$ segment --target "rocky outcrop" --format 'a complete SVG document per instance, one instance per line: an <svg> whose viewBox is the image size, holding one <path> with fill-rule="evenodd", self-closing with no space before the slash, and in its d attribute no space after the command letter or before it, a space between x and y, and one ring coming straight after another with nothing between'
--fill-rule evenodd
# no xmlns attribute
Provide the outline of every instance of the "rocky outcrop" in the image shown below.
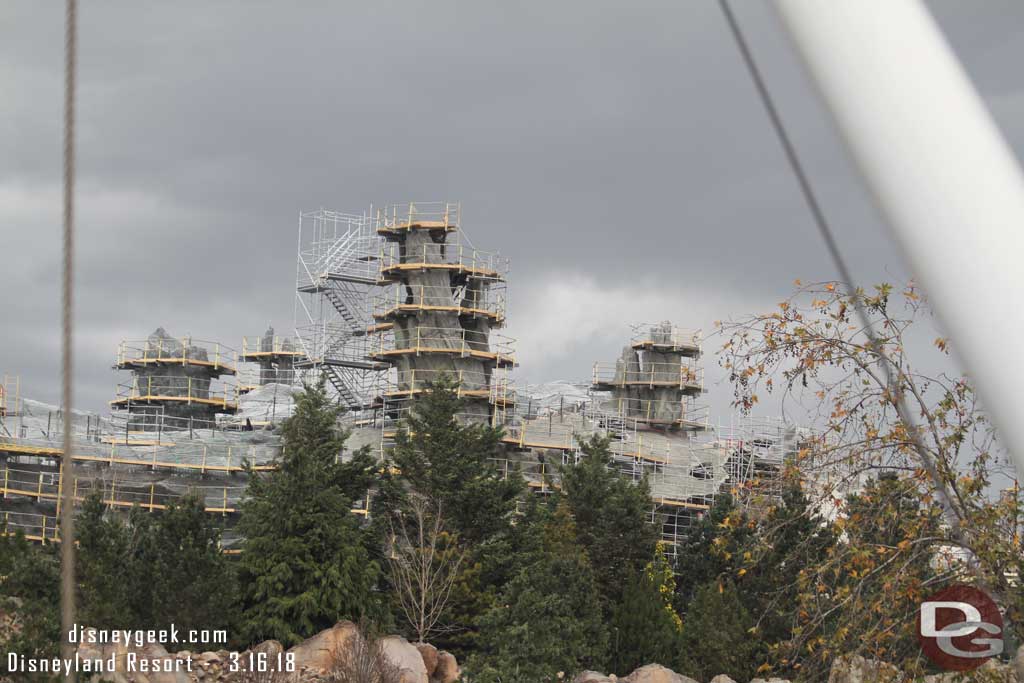
<svg viewBox="0 0 1024 683"><path fill-rule="evenodd" d="M453 683L460 678L461 672L457 661L454 655L446 651L441 651L438 655L438 660L437 665L431 680L434 683Z"/></svg>
<svg viewBox="0 0 1024 683"><path fill-rule="evenodd" d="M951 672L942 674L938 674L924 677L922 683L1018 683L1019 679L1012 664L1003 664L990 660L974 671L966 673Z"/></svg>
<svg viewBox="0 0 1024 683"><path fill-rule="evenodd" d="M679 674L663 666L656 664L650 664L642 667L636 670L624 679L627 683L698 683L693 679Z"/></svg>
<svg viewBox="0 0 1024 683"><path fill-rule="evenodd" d="M91 676L81 675L78 680L101 681L108 683L193 683L196 679L189 674L189 663L178 656L169 654L160 643L149 643L140 647L119 643L106 645L83 644L78 647L80 659L113 664L104 669L102 673L96 673Z"/></svg>
<svg viewBox="0 0 1024 683"><path fill-rule="evenodd" d="M429 683L425 662L416 647L400 636L389 636L380 640L380 644L383 654L390 663L398 669L401 679L401 683Z"/></svg>
<svg viewBox="0 0 1024 683"><path fill-rule="evenodd" d="M432 678L436 670L438 662L438 650L434 646L427 643L419 642L414 644L422 659L425 667L428 678Z"/></svg>
<svg viewBox="0 0 1024 683"><path fill-rule="evenodd" d="M84 644L79 646L80 659L116 661L115 671L92 677L81 676L80 680L96 683L101 680L111 683L248 683L251 679L231 670L240 662L248 662L251 654L262 654L272 663L285 650L279 642L271 640L262 643L243 653L182 651L170 655L160 644L152 643L139 648L123 644L98 645ZM398 635L379 639L380 653L401 683L457 683L461 673L456 657L427 643L411 643ZM288 683L329 683L331 672L347 649L366 644L357 626L346 620L289 649L286 653L295 656L295 677L287 677ZM857 656L837 658L832 667L827 683L912 683L905 675L891 665ZM1024 683L1024 677L1017 673L1024 665L1024 646L1013 662L1004 664L994 660L987 662L975 672L937 674L918 679L914 683ZM581 672L572 678L573 683L698 683L693 679L657 664L651 664L639 668L623 678L592 671ZM130 660L158 663L160 671L128 671L125 664ZM782 678L754 678L750 683L790 683ZM721 673L707 683L738 683L727 675Z"/></svg>
<svg viewBox="0 0 1024 683"><path fill-rule="evenodd" d="M836 660L833 664L828 683L911 683L911 679L891 665L859 656L848 656ZM974 671L968 672L951 672L926 676L922 679L916 679L921 683L1017 683L1024 679L1017 674L1013 663L1001 663L995 660L990 660ZM1024 656L1024 646L1018 652L1015 661L1019 662Z"/></svg>
<svg viewBox="0 0 1024 683"><path fill-rule="evenodd" d="M318 670L327 671L331 669L337 656L350 646L350 641L359 636L359 629L350 621L341 621L331 628L321 632L288 650L288 654L294 654L296 670Z"/></svg>
<svg viewBox="0 0 1024 683"><path fill-rule="evenodd" d="M611 683L615 680L613 676L607 676L601 673L592 671L585 671L578 674L573 678L572 683Z"/></svg>
<svg viewBox="0 0 1024 683"><path fill-rule="evenodd" d="M245 652L235 653L224 651L193 652L185 650L169 655L161 644L153 643L138 648L121 644L99 645L81 644L78 651L82 659L112 661L116 663L113 671L106 671L100 676L80 676L79 680L97 683L101 680L111 683L248 683L254 680L277 681L270 677L253 677L237 670L246 667L255 655L262 655L262 660L274 665L281 654L294 656L294 675L282 678L290 683L326 683L331 680L331 672L352 648L367 647L358 627L347 621L343 621L286 651L278 641L266 641ZM461 677L458 663L453 655L425 643L412 644L400 636L390 636L379 639L380 655L401 683L454 683ZM137 661L159 662L161 671L150 673L130 670L126 665L130 657Z"/></svg>
<svg viewBox="0 0 1024 683"><path fill-rule="evenodd" d="M858 655L837 658L833 663L827 683L897 683L902 680L903 676L895 667L886 663L868 659Z"/></svg>

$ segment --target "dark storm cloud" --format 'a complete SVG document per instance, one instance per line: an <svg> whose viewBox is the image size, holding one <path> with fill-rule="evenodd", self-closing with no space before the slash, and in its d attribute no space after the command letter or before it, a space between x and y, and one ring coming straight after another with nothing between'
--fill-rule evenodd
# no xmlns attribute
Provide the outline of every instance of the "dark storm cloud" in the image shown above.
<svg viewBox="0 0 1024 683"><path fill-rule="evenodd" d="M513 257L510 333L523 337L523 373L532 380L586 378L590 360L613 357L631 315L668 317L693 328L764 307L783 297L794 280L834 276L714 3L381 2L354 3L186 2L158 4L84 1L82 5L79 164L78 376L80 404L97 410L112 395L115 378L109 367L119 338L145 335L156 326L236 345L241 334L259 334L270 321L283 331L291 326L296 212L319 206L353 211L392 200L459 198L473 243ZM47 400L57 397L62 4L23 1L0 6L0 220L5 290L0 370L22 374L27 393ZM762 3L738 3L742 21L849 257L862 281L906 275L770 10ZM1019 3L959 3L935 3L936 14L1019 154L1024 148L1024 99L1017 65L1022 63L1024 10Z"/></svg>

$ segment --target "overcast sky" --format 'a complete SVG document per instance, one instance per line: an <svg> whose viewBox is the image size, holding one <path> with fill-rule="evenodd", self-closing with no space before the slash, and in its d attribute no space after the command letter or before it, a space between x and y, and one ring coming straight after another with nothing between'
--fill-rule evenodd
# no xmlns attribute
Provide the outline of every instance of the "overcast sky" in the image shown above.
<svg viewBox="0 0 1024 683"><path fill-rule="evenodd" d="M632 321L671 319L680 326L711 329L714 321L767 309L788 295L794 281L835 277L717 8L710 0L678 2L196 2L148 3L81 1L76 308L77 406L103 411L119 379L111 367L120 338L143 338L156 327L238 347L242 336L292 329L297 211L322 207L351 212L393 201L458 199L463 204L463 225L476 246L512 257L508 334L518 338L521 380L586 380L593 360L615 360ZM59 392L59 297L63 2L3 0L0 13L0 371L21 375L24 395L56 402ZM905 270L766 2L736 2L738 14L860 282L906 280ZM1024 3L945 1L930 5L1017 153L1024 156ZM727 411L730 394L709 358L710 398L719 413Z"/></svg>

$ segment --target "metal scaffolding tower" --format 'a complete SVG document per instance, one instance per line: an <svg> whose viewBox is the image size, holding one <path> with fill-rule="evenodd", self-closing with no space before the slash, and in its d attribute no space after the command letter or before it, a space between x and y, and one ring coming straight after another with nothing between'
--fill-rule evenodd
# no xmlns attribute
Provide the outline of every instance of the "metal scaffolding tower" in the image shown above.
<svg viewBox="0 0 1024 683"><path fill-rule="evenodd" d="M295 368L301 371L305 381L317 381L323 376L341 404L353 411L367 410L379 393L381 374L389 365L368 358L367 336L373 324L370 308L370 292L378 286L383 242L372 228L369 216L340 213L322 209L299 214L295 312L295 336L304 357L295 362Z"/></svg>

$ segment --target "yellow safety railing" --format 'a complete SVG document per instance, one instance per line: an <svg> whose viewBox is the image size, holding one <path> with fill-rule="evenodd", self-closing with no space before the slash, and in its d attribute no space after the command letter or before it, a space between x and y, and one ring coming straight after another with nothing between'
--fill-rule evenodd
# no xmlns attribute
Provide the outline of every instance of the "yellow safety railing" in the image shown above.
<svg viewBox="0 0 1024 683"><path fill-rule="evenodd" d="M242 349L240 357L244 358L261 354L267 354L293 356L302 356L303 354L299 348L297 342L291 338L278 336L243 336L242 341Z"/></svg>
<svg viewBox="0 0 1024 683"><path fill-rule="evenodd" d="M386 279L395 271L429 269L434 268L460 271L477 277L495 280L503 280L508 271L509 261L497 252L480 250L462 245L436 244L423 244L411 249L405 244L390 243L384 247L381 262L381 278Z"/></svg>
<svg viewBox="0 0 1024 683"><path fill-rule="evenodd" d="M141 402L163 402L167 401L202 404L216 406L226 410L236 409L238 400L238 387L229 385L216 386L211 380L190 377L172 376L147 376L134 378L131 383L119 385L116 399L110 401L112 405L126 404L132 401Z"/></svg>
<svg viewBox="0 0 1024 683"><path fill-rule="evenodd" d="M167 339L159 338L140 340L125 340L119 343L116 363L117 367L127 367L145 364L178 364L208 367L223 374L233 374L237 360L237 351L218 343L184 337L179 339Z"/></svg>
<svg viewBox="0 0 1024 683"><path fill-rule="evenodd" d="M391 331L380 334L371 351L371 355L384 356L403 354L436 353L445 353L496 359L504 363L514 362L513 352L514 342L512 338L492 333L486 335L459 327L448 328L430 327L416 327L411 333L399 335Z"/></svg>
<svg viewBox="0 0 1024 683"><path fill-rule="evenodd" d="M486 316L495 321L503 321L505 317L505 298L502 291L491 288L454 290L449 286L406 285L402 284L372 298L372 315L378 319L384 319L397 314L421 311L446 311L466 315Z"/></svg>
<svg viewBox="0 0 1024 683"><path fill-rule="evenodd" d="M653 388L668 387L683 390L699 391L703 389L703 368L684 364L662 363L645 363L637 366L621 361L614 362L596 362L593 367L592 384L596 386L601 385L624 387L628 386Z"/></svg>
<svg viewBox="0 0 1024 683"><path fill-rule="evenodd" d="M399 370L389 378L387 392L407 393L411 391L422 391L432 384L437 382L443 378L447 378L453 381L461 395L482 395L486 397L490 395L493 383L507 384L507 376L502 372L487 373L478 371L462 370L455 371L449 370L425 369L415 369Z"/></svg>
<svg viewBox="0 0 1024 683"><path fill-rule="evenodd" d="M173 501L182 498L180 494L156 491L157 484L153 482L137 482L112 480L108 482L101 479L79 478L74 479L73 499L77 502L84 501L86 496L79 493L89 490L94 483L102 483L101 492L104 504L119 507L131 507L137 505L143 509L156 510L166 509ZM59 513L61 482L59 472L38 472L4 467L3 487L0 491L4 499L20 496L40 501L56 501ZM225 487L204 486L192 488L204 499L204 508L207 512L232 513L236 511L233 501L239 500L246 490L245 486Z"/></svg>
<svg viewBox="0 0 1024 683"><path fill-rule="evenodd" d="M460 223L461 205L451 202L412 202L404 204L393 204L377 209L373 219L375 230L380 234L384 234L413 229L441 229L447 231L457 230Z"/></svg>
<svg viewBox="0 0 1024 683"><path fill-rule="evenodd" d="M701 347L701 331L681 328L667 323L643 324L632 325L631 344L634 348L649 348L654 350L681 351L699 352Z"/></svg>
<svg viewBox="0 0 1024 683"><path fill-rule="evenodd" d="M696 429L705 429L707 424L706 406L691 406L686 399L670 401L639 399L620 397L602 403L602 408L613 414L618 414L624 418L635 422L655 425L659 424Z"/></svg>

